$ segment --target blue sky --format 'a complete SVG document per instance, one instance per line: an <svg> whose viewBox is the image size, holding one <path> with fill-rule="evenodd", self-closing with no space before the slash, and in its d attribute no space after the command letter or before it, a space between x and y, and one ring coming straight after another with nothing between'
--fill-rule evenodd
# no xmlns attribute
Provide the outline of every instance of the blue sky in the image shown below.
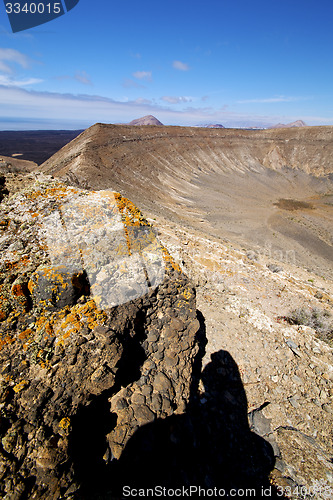
<svg viewBox="0 0 333 500"><path fill-rule="evenodd" d="M126 0L80 0L77 6L65 15L39 27L13 34L2 2L0 9L0 130L45 129L74 129L85 128L97 122L110 123L123 123L151 113L166 125L193 125L221 123L227 126L263 126L302 119L309 125L333 125L333 2L329 0L192 0Z"/></svg>

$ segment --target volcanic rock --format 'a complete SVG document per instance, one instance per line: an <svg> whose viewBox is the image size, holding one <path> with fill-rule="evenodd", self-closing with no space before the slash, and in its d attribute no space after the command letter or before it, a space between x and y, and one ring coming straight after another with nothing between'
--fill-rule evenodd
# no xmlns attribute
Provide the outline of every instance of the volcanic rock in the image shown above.
<svg viewBox="0 0 333 500"><path fill-rule="evenodd" d="M139 426L184 410L189 399L192 369L198 347L196 339L199 323L196 317L195 292L190 282L157 239L153 230L136 207L121 195L108 191L93 193L66 186L58 181L42 176L36 183L4 199L1 205L0 274L1 288L0 331L1 485L1 498L70 498L74 492L78 492L89 468L92 481L94 467L103 467L103 456L119 458L127 442ZM159 405L153 396L160 396Z"/></svg>

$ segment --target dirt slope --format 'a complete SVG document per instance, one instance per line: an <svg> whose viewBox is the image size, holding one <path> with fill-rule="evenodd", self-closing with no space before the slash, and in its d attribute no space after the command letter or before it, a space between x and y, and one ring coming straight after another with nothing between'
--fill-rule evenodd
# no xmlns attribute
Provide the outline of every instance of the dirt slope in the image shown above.
<svg viewBox="0 0 333 500"><path fill-rule="evenodd" d="M333 366L332 361L332 316L333 293L332 285L333 155L333 127L301 128L255 131L169 127L133 127L95 124L42 165L42 171L62 178L75 185L96 190L109 188L120 192L131 198L146 214L177 262L196 283L197 307L201 313L207 340L204 367L220 353L231 358L238 368L246 396L247 417L252 429L271 444L275 456L274 481L288 498L327 499L333 492L332 437L333 406L332 395ZM202 387L198 394L202 410L202 421L214 437L218 434L209 410L213 401L219 412L215 387L207 389L202 375ZM291 311L296 308L326 322L326 332L316 321L290 324ZM229 406L237 407L237 399L228 380L224 396ZM222 379L229 370L223 365L218 372Z"/></svg>
<svg viewBox="0 0 333 500"><path fill-rule="evenodd" d="M314 127L258 131L173 127L136 127L96 124L63 148L41 166L43 172L57 176L75 185L90 189L114 189L128 196L152 217L163 215L181 224L196 228L206 234L226 238L255 249L271 246L274 251L293 252L296 261L320 274L327 274L333 254L332 244L333 142L333 127ZM297 210L285 209L278 201L282 199L290 199L307 203L306 208L297 205Z"/></svg>

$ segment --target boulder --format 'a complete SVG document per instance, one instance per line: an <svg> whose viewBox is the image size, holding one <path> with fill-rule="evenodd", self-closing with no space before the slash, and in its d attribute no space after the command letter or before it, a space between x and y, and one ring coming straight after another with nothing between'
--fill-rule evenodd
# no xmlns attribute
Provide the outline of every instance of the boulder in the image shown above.
<svg viewBox="0 0 333 500"><path fill-rule="evenodd" d="M195 292L188 279L174 262L138 209L128 200L111 191L91 192L72 188L50 178L44 179L4 200L1 205L0 273L0 409L1 413L0 490L2 498L70 498L79 493L83 477L93 473L94 468L114 458L119 458L128 440L140 426L184 410L189 399L192 367L198 350L196 336L199 326L196 316ZM162 296L167 299L167 306L158 299Z"/></svg>

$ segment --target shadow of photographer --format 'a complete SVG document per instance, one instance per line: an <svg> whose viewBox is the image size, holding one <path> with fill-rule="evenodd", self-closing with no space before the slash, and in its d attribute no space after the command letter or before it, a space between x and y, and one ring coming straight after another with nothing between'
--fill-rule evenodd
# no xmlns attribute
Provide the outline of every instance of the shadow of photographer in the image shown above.
<svg viewBox="0 0 333 500"><path fill-rule="evenodd" d="M212 354L210 363L206 365L201 374L201 378L205 391L200 394L194 389L186 413L157 420L140 428L128 442L121 457L116 463L110 464L113 479L112 494L104 498L118 498L123 496L124 492L138 494L138 490L162 488L173 490L200 486L205 489L223 489L230 496L227 492L252 489L250 496L263 497L263 489L270 489L270 497L275 498L268 479L269 474L274 466L274 454L270 444L249 429L246 396L236 363L227 351L221 350ZM193 490L191 496L196 496Z"/></svg>

